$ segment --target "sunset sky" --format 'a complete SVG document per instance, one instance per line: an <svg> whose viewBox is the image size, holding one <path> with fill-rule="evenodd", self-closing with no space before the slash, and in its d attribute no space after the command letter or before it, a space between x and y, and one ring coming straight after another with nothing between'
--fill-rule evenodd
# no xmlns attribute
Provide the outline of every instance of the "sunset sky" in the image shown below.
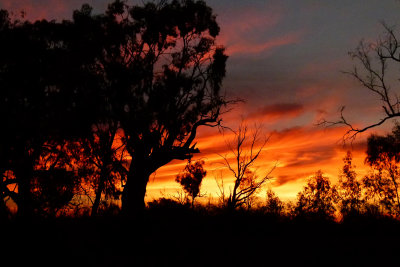
<svg viewBox="0 0 400 267"><path fill-rule="evenodd" d="M217 42L226 46L229 57L224 85L228 98L242 98L245 102L234 106L232 111L223 116L223 125L236 129L242 118L250 125L261 124L265 135L270 137L257 164L259 175L278 165L272 174L273 178L268 184L282 199L293 199L305 183L305 179L320 169L334 182L338 179L346 150L352 149L359 178L368 171L363 162L365 155L365 138L372 133L380 133L390 130L392 122L357 137L351 146L343 147L342 138L346 129L342 127L327 128L315 125L321 119L338 120L341 105L346 105L345 115L349 122L360 126L377 121L382 114L379 99L342 71L351 70L355 62L350 59L348 52L356 48L360 40L373 41L383 33L382 20L391 27L399 23L400 0L337 0L333 1L309 0L210 0L206 3L212 7L222 30ZM72 9L78 9L84 3L90 3L97 12L104 11L109 1L101 0L84 1L78 0L0 0L0 7L14 11L25 10L29 19L71 19ZM205 159L208 174L201 188L204 193L213 194L217 192L215 178L222 171L227 183L230 179L219 155L229 156L225 141L233 137L228 131L223 136L217 129L203 128L198 135L197 146L202 153L194 157ZM148 187L148 199L159 196L161 190L166 194L172 194L180 188L174 180L177 173L185 167L185 162L175 161L161 169L153 176ZM143 1L129 1L129 3L140 3Z"/></svg>

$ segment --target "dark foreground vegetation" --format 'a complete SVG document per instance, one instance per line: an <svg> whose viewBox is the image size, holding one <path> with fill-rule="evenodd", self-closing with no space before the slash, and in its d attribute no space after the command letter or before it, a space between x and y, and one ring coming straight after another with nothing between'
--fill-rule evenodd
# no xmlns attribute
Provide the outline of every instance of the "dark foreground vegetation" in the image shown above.
<svg viewBox="0 0 400 267"><path fill-rule="evenodd" d="M19 216L29 217L39 212L53 213L72 201L79 202L79 195L90 199L93 214L97 213L101 200L105 198L116 198L121 201L123 212L129 214L137 212L144 208L144 200L150 175L160 168L173 160L186 160L200 152L194 141L199 127L216 127L220 125L220 116L231 101L226 99L221 87L225 72L226 55L223 48L214 41L220 30L211 8L202 1L154 1L131 6L125 1L116 0L109 4L107 10L101 14L94 14L92 7L86 4L73 12L72 20L55 21L39 20L31 22L6 10L0 10L0 118L2 122L3 136L0 142L0 214L6 210L3 199L11 200L17 205Z"/></svg>
<svg viewBox="0 0 400 267"><path fill-rule="evenodd" d="M167 205L160 202L145 210L140 219L116 216L64 218L29 221L25 220L2 222L2 259L10 262L15 266L21 266L28 261L30 266L39 266L43 265L64 266L394 266L398 261L400 230L399 221L386 217L359 216L345 219L340 223L328 219L269 215L261 210L227 212L221 209L192 208L171 202Z"/></svg>

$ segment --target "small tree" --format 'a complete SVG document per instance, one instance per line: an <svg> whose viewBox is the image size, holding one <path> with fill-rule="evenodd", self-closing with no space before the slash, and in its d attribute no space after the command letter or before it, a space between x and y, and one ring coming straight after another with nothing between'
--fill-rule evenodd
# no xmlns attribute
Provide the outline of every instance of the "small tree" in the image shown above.
<svg viewBox="0 0 400 267"><path fill-rule="evenodd" d="M247 203L250 199L264 184L269 178L274 168L268 171L260 179L255 170L252 170L255 162L260 155L268 140L268 138L260 138L261 132L261 128L257 126L249 136L248 127L242 122L239 126L238 130L234 133L234 137L233 141L227 143L229 149L234 156L235 163L231 163L227 155L224 156L220 155L223 159L225 165L234 177L234 184L227 199L226 205L229 210L233 210ZM217 180L218 187L222 195L225 197L224 187L219 185Z"/></svg>
<svg viewBox="0 0 400 267"><path fill-rule="evenodd" d="M334 202L337 196L337 193L334 187L332 187L330 182L328 178L324 176L321 170L320 170L315 173L315 175L309 178L306 185L302 191L298 193L297 202L295 209L295 213L298 215L302 215L315 216L322 218L332 218L335 212Z"/></svg>
<svg viewBox="0 0 400 267"><path fill-rule="evenodd" d="M368 211L370 213L389 214L393 214L398 212L396 201L396 196L394 188L390 178L386 175L382 169L374 169L362 179L362 183L364 190L364 199L367 205Z"/></svg>
<svg viewBox="0 0 400 267"><path fill-rule="evenodd" d="M176 182L180 183L184 190L191 198L191 205L193 209L195 198L199 196L201 184L203 180L207 173L203 166L205 161L200 160L193 163L189 160L185 168L183 173L177 175Z"/></svg>
<svg viewBox="0 0 400 267"><path fill-rule="evenodd" d="M265 210L267 214L277 216L281 215L284 209L284 204L280 199L275 193L275 192L270 189L268 189L266 195L266 197Z"/></svg>
<svg viewBox="0 0 400 267"><path fill-rule="evenodd" d="M343 159L344 165L342 169L342 173L339 177L339 180L337 188L338 196L338 201L342 215L346 216L348 215L361 213L360 212L363 203L362 196L362 187L360 182L356 178L357 174L354 170L355 166L352 165L352 155L349 150L346 155Z"/></svg>
<svg viewBox="0 0 400 267"><path fill-rule="evenodd" d="M364 186L366 189L366 197L370 200L377 200L379 204L383 205L388 213L393 213L393 208L398 213L400 213L399 187L400 171L398 167L398 164L400 160L400 127L398 124L393 130L391 134L384 136L371 135L368 139L367 143L368 143L367 155L365 162L373 168L372 173L363 179Z"/></svg>

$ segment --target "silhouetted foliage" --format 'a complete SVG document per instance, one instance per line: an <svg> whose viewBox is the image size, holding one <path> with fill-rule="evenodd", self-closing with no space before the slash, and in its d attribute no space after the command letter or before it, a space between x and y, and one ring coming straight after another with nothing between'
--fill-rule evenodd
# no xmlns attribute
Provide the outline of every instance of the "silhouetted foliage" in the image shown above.
<svg viewBox="0 0 400 267"><path fill-rule="evenodd" d="M334 203L337 197L337 193L334 187L332 187L330 182L328 178L322 175L324 174L320 170L315 173L315 175L309 178L306 185L302 191L298 193L296 206L294 211L297 216L301 216L312 217L323 219L328 218L333 218L335 211Z"/></svg>
<svg viewBox="0 0 400 267"><path fill-rule="evenodd" d="M285 207L283 202L280 199L275 193L275 192L270 189L268 189L266 193L266 202L264 207L266 214L276 216L282 216Z"/></svg>
<svg viewBox="0 0 400 267"><path fill-rule="evenodd" d="M362 191L362 186L361 182L357 180L357 175L355 171L355 167L352 163L352 155L349 150L346 155L343 159L344 165L342 169L342 172L339 178L338 184L336 188L338 193L338 202L340 211L344 217L354 216L359 215L362 211L363 206Z"/></svg>
<svg viewBox="0 0 400 267"><path fill-rule="evenodd" d="M101 205L112 199L119 200L122 193L122 185L126 178L128 162L126 158L127 154L123 143L121 143L119 135L117 133L117 127L113 127L112 123L93 126L93 137L86 138L86 142L83 142L82 147L81 159L78 166L78 170L84 181L86 192L82 192L90 199L92 206L92 216L96 215Z"/></svg>
<svg viewBox="0 0 400 267"><path fill-rule="evenodd" d="M369 202L368 205L369 213L378 214L392 214L397 211L396 204L396 196L390 179L378 170L377 171L373 171L368 175L365 176L362 181L365 192L365 200Z"/></svg>
<svg viewBox="0 0 400 267"><path fill-rule="evenodd" d="M0 171L3 176L7 172L12 172L15 179L3 178L0 188L2 198L10 197L18 204L18 213L27 215L34 213L32 186L35 168L47 147L77 141L87 145L88 154L83 153L81 163L88 173L92 170L93 178L92 182L96 195L93 205L93 215L97 211L101 198L117 192L116 179L123 182L122 205L126 214L143 208L147 183L151 173L174 159L188 159L199 151L193 143L199 126L219 126L221 110L227 103L221 92L221 83L225 73L226 56L223 48L215 44L215 38L220 31L211 8L201 1L161 1L157 3L146 3L142 6L128 6L125 1L112 2L104 14L93 15L90 5L83 5L81 9L73 12L73 21L12 21L5 10L0 12L0 116L5 135L0 144ZM129 165L118 157L119 153L113 146L117 131L121 138L121 145L132 159ZM19 190L9 190L14 183Z"/></svg>
<svg viewBox="0 0 400 267"><path fill-rule="evenodd" d="M38 204L35 205L36 208L40 209L39 214L43 212L52 216L55 216L58 210L62 208L70 202L74 195L74 190L76 187L77 180L73 172L64 170L66 169L54 169L52 170L40 171L36 172L36 176L33 182L32 188L34 201Z"/></svg>
<svg viewBox="0 0 400 267"><path fill-rule="evenodd" d="M366 191L366 200L373 200L386 209L384 212L391 214L395 213L399 214L400 211L399 194L398 190L399 174L398 164L400 160L400 127L397 125L393 130L391 134L384 136L371 135L368 139L368 143L367 156L365 160L374 170L362 180Z"/></svg>
<svg viewBox="0 0 400 267"><path fill-rule="evenodd" d="M189 160L183 172L183 173L177 175L176 180L176 182L180 183L184 190L191 198L191 203L192 209L194 206L194 202L196 197L199 195L200 191L200 187L204 177L205 177L207 173L204 169L203 167L204 163L205 162L201 160L194 163L193 163Z"/></svg>
<svg viewBox="0 0 400 267"><path fill-rule="evenodd" d="M2 191L5 196L10 196L18 206L18 213L22 216L31 216L36 208L34 198L32 185L35 178L35 169L46 152L57 153L57 147L64 144L66 139L72 140L89 128L88 120L91 113L85 109L86 99L82 98L82 85L86 89L92 85L92 80L86 72L80 68L85 62L77 53L73 52L71 32L72 28L71 24L66 22L59 23L43 20L32 23L18 20L12 21L8 18L6 10L1 12L0 43L0 116L2 122L3 132L0 147L0 170L3 175L5 171L11 171L16 178L11 180L3 181ZM17 190L11 192L8 187L12 184L17 184ZM84 77L85 85L80 82Z"/></svg>

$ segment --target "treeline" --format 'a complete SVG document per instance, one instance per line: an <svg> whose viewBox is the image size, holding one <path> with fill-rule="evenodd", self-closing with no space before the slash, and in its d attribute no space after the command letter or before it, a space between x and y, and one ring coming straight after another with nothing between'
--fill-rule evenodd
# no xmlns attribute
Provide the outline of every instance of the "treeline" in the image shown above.
<svg viewBox="0 0 400 267"><path fill-rule="evenodd" d="M368 138L365 162L370 168L368 174L361 178L357 177L356 168L352 162L352 154L349 150L343 160L343 165L337 184L332 184L329 178L325 176L321 170L317 171L314 175L307 179L306 184L295 200L285 203L271 189L267 190L264 200L254 194L249 194L234 208L237 210L258 212L269 216L278 217L338 220L349 218L364 217L376 218L383 217L399 218L400 212L398 183L400 179L398 164L400 160L400 126L396 125L391 133L384 136L372 135ZM204 175L202 165L205 161L200 161L193 164L189 163L184 172L177 177L177 182L181 183L184 192L168 198L163 198L149 203L150 208L159 206L188 208L193 205L194 199L199 195L201 182ZM200 209L225 211L223 210L231 210L232 189L228 198L224 196L222 190L217 200L218 204L210 202L206 205L198 205ZM238 182L238 188L248 188L255 182L254 173L248 172L241 181L235 180L234 184ZM262 188L258 186L253 193L256 193ZM182 177L186 178L186 182L182 184ZM191 184L188 180L195 181Z"/></svg>

